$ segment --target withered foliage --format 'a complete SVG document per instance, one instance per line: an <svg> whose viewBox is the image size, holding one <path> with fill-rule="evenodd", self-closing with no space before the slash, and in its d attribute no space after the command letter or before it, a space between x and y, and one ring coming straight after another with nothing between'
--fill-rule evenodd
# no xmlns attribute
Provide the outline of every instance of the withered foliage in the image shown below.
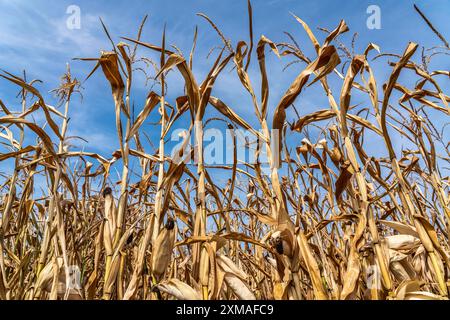
<svg viewBox="0 0 450 320"><path fill-rule="evenodd" d="M430 111L447 120L450 97L441 88L443 82L448 87L450 72L446 70L429 70L432 55L449 54L447 42L420 10L416 9L445 45L437 51L418 50L418 44L405 42L401 52L376 54L381 49L371 42L360 55L349 49L336 38L350 30L344 20L326 35L324 41L302 20L295 15L293 22L305 30L316 53L308 58L289 32L289 43L276 43L262 35L255 44L251 6L248 2L250 41L238 41L235 46L206 15L200 14L218 35L222 45L209 71L204 79L198 79L194 70L197 29L188 59L174 46L167 46L165 32L157 45L141 40L143 22L135 39L127 38L115 45L102 21L102 25L114 48L96 58L80 58L97 64L92 72L102 73L112 93L119 149L109 157L86 151L73 151L67 133L71 102L80 85L68 69L55 93L64 107L62 112L46 103L35 82L3 71L0 76L20 88L21 110L14 110L1 101L0 134L3 148L0 161L14 163L13 169L3 173L0 188L0 299L447 299L449 290L450 216L448 167L449 161L449 141L430 119ZM267 152L270 170L263 171L260 163L238 163L235 136L233 164L211 168L204 160L203 129L209 121L225 121L230 128L243 128L252 132ZM243 111L226 103L231 98L212 96L214 85L226 68L233 71L236 80L250 96L258 126L240 116ZM269 53L278 56L279 64L287 58L298 74L275 105L269 106L271 80L266 68L266 57ZM195 133L193 147L184 135L183 152L169 158L166 143L172 128L184 114L189 116L189 133ZM329 104L307 114L293 105L310 85L320 87ZM156 83L135 117L132 102L132 87L139 70ZM157 118L160 136L155 153L146 150L141 140L150 117ZM169 71L181 74L185 93L172 101L167 95ZM376 79L372 68L375 61L383 64L390 76L385 79ZM46 126L40 126L31 120L34 112L45 114ZM221 169L229 178L228 184L220 185L214 175ZM137 50L157 54L159 61L137 56ZM355 93L366 98L363 104L353 106L351 96ZM207 108L217 109L222 118L207 119ZM187 165L182 160L188 156L196 156L196 165ZM394 135L408 141L404 148L396 145ZM329 81L339 82L340 92L332 92ZM252 65L260 75L253 79L247 69ZM291 132L297 132L298 142L287 141ZM312 139L309 128L320 128L319 134ZM276 139L284 148L275 150L271 139ZM272 138L270 129L279 129L282 134ZM292 111L299 117L288 124ZM258 147L252 150L258 157L261 151ZM121 172L118 180L111 170ZM29 136L36 144L26 144ZM38 179L46 184L39 188ZM139 163L132 171L131 163ZM402 79L414 79L403 84Z"/></svg>

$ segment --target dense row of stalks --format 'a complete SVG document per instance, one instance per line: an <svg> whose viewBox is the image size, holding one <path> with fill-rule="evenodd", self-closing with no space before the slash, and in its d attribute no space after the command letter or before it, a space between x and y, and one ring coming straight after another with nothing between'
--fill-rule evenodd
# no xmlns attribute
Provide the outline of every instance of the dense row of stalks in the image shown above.
<svg viewBox="0 0 450 320"><path fill-rule="evenodd" d="M103 73L112 91L119 149L109 157L86 151L75 151L66 135L72 99L80 87L68 68L56 93L61 102L61 108L51 107L37 89L37 83L4 71L0 77L20 87L21 110L13 110L1 101L0 134L3 148L0 161L12 161L15 169L3 175L0 187L0 299L409 299L448 299L450 238L449 179L442 172L449 163L449 145L442 128L436 128L428 116L429 111L446 118L449 114L449 97L441 90L440 82L448 81L450 71L428 70L432 55L448 54L448 42L433 28L445 45L421 53L416 43L408 43L400 54L377 54L379 47L371 42L361 54L355 54L338 40L339 36L349 30L344 20L332 31L322 30L327 36L322 42L303 20L294 16L306 32L315 50L313 58L305 56L291 35L289 43L275 43L262 35L254 45L251 6L249 2L250 42L240 41L234 46L207 16L202 15L219 35L223 45L205 79L198 79L192 70L195 42L188 59L179 50L169 51L164 34L158 46L141 40L142 23L136 39L125 38L95 60L95 71ZM203 128L208 121L206 108L216 108L230 128L243 128L255 133L260 143L252 151L259 155L261 145L268 155L270 171L263 171L260 163L238 163L234 136L234 164L215 167L229 177L228 185L219 185L203 157ZM225 68L231 69L251 98L258 125L254 126L238 115L240 110L227 104L228 97L213 96L215 83ZM291 60L300 71L276 105L269 109L270 76L266 73L266 57L269 53ZM139 114L133 118L131 89L135 80L134 73L143 61L155 68L159 90L150 91ZM309 114L303 113L288 126L286 110L291 109L299 94L311 85L321 87L330 105ZM165 147L172 127L184 114L189 114L191 134L195 132L193 147L185 137L184 151L169 157ZM159 120L160 137L156 152L148 152L141 141L143 124L151 118ZM166 96L168 71L179 73L184 81L184 94L172 101ZM390 74L385 83L376 82L371 64L386 57L395 61L386 63ZM138 52L154 51L160 56L158 63L136 56ZM304 135L295 146L287 143L286 133L296 131ZM368 99L360 106L351 105L351 95L355 90ZM45 114L46 125L42 127L31 120L35 111ZM415 80L413 88L397 81L402 73ZM340 92L332 92L329 83L330 76L340 82ZM408 142L402 150L393 144L393 134ZM131 163L138 163L138 182L131 178ZM247 71L253 64L260 76L252 79ZM196 165L186 164L182 159L195 155ZM308 134L311 126L322 129L316 137ZM376 141L378 152L368 151L371 141ZM118 182L111 173L113 168L122 174ZM278 129L281 133L274 139L270 129ZM36 186L39 176L46 186Z"/></svg>

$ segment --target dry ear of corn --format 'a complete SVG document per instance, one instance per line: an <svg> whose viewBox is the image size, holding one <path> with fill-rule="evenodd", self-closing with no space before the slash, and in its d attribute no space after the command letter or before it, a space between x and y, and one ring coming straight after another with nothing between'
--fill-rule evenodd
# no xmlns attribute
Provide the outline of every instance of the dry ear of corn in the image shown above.
<svg viewBox="0 0 450 320"><path fill-rule="evenodd" d="M166 270L171 261L172 253L175 241L175 228L174 221L169 217L163 229L159 234L154 244L154 249L152 253L152 273L156 280L158 281L163 277Z"/></svg>
<svg viewBox="0 0 450 320"><path fill-rule="evenodd" d="M178 279L174 278L175 279L169 279L166 283L162 283L158 285L158 289L180 300L201 300L201 294L185 283Z"/></svg>
<svg viewBox="0 0 450 320"><path fill-rule="evenodd" d="M307 57L289 32L289 42L277 42L262 35L255 42L251 4L248 0L250 39L233 43L207 15L198 14L217 34L222 50L209 52L211 70L200 80L195 72L197 29L188 59L176 46L167 47L165 30L158 45L140 40L146 17L136 36L115 44L102 20L102 26L113 47L96 58L79 58L97 63L88 78L100 67L105 93L112 95L111 111L115 116L118 149L109 156L75 148L67 134L73 96L81 90L69 67L55 93L65 110L52 107L38 89L38 82L2 70L0 78L20 88L18 111L0 99L1 172L0 181L0 299L360 299L433 300L448 299L450 266L450 183L448 171L450 156L448 136L445 131L449 114L448 70L432 69L435 56L450 54L448 43L419 9L414 7L444 45L439 52L418 49L420 44L404 42L395 53L385 53L372 42L360 53L340 40L350 27L342 20L322 37L295 14L291 23L300 23L315 52ZM244 148L257 158L254 162L239 160L239 133L231 131L231 165L209 165L205 155L210 150L203 140L213 123L246 131L256 142L246 140ZM242 116L245 106L231 105L235 100L215 89L216 82L228 75L235 82L248 97L255 116ZM290 84L280 91L266 63L272 68L297 65L298 71ZM138 70L155 82L143 102L133 95ZM329 103L311 112L296 109L314 86L314 97ZM176 125L185 125L179 151L169 156L167 142ZM175 85L167 73L179 73L184 91L177 97L167 94ZM143 137L150 140L148 123L155 123L160 136L148 146ZM389 76L376 78L374 68L381 68ZM45 119L45 125L36 123L33 117ZM279 97L272 105L268 96ZM10 171L3 163L12 164Z"/></svg>

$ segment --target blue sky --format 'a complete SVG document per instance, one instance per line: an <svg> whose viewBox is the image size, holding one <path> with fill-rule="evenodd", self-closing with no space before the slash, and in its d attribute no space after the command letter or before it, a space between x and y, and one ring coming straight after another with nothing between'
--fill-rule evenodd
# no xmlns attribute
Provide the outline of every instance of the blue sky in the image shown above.
<svg viewBox="0 0 450 320"><path fill-rule="evenodd" d="M222 44L220 40L207 22L195 14L199 12L205 13L216 23L235 46L238 40L248 40L247 4L245 0L213 1L209 0L173 1L140 0L132 1L54 1L0 0L0 68L19 75L25 68L29 78L38 78L45 81L37 86L46 95L48 104L56 105L56 100L47 92L58 85L60 75L64 72L66 63L70 63L73 75L83 80L92 68L92 63L71 60L75 57L98 57L100 50L110 50L111 46L103 32L98 17L102 17L116 43L120 41L120 36L135 37L140 22L145 14L149 15L142 39L146 42L159 44L163 27L167 23L167 42L178 46L187 57L192 44L193 30L197 24L199 31L194 71L200 83L215 58L205 59L211 47ZM413 8L413 1L354 1L252 0L255 41L263 34L275 42L288 41L283 31L291 32L304 52L312 58L313 49L304 31L288 12L292 12L306 21L320 39L324 40L324 34L315 27L325 27L331 30L344 18L351 30L340 39L348 44L354 32L358 32L356 51L361 53L370 41L379 44L382 52L403 53L408 41L414 41L427 48L441 44ZM118 147L115 131L113 105L109 86L99 71L84 84L83 101L76 97L72 105L69 135L83 136L91 143L76 142L78 147L108 155ZM255 123L250 99L239 83L235 71L228 67L219 78L213 94L220 97L242 116ZM296 64L283 72L283 67L291 60L287 59L280 61L272 54L267 54L267 60L271 90L269 105L272 111L291 82L305 65ZM415 1L442 34L450 38L450 25L447 20L450 10L450 1ZM328 107L327 102L319 86L313 86L298 98L296 105L301 114ZM18 89L1 80L0 97L12 110L19 110L20 104L15 97ZM381 7L381 30L369 30L366 26L367 15L366 10L371 3ZM70 30L66 26L68 5L78 5L81 10L81 29ZM149 88L145 86L142 76L137 76L133 98L138 113L143 104ZM381 60L374 67L380 85L386 81L391 68L386 65L387 59ZM169 93L169 99L181 94L183 89L181 78L174 74ZM159 128L148 123L157 121L158 113L154 113L143 127L151 137L159 136ZM450 60L447 55L433 59L430 67L449 70ZM259 80L257 62L250 70L256 88ZM432 115L439 126L448 121L444 116ZM442 83L442 88L448 92L449 84L448 78ZM295 115L289 109L288 120L295 120ZM139 54L152 55L149 51L139 50ZM401 80L408 82L407 74ZM419 50L416 54L416 62L419 55Z"/></svg>

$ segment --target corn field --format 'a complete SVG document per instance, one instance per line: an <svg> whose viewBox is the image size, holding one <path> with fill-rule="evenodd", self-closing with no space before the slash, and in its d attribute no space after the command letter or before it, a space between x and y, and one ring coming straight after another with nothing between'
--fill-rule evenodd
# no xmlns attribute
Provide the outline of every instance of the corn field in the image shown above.
<svg viewBox="0 0 450 320"><path fill-rule="evenodd" d="M165 33L151 43L141 35L147 19L142 21L135 38L126 37L114 43L105 23L100 25L113 48L96 57L76 57L79 63L93 65L83 81L75 79L69 67L53 93L55 101L48 103L39 89L39 81L29 81L25 74L2 70L0 81L17 86L17 104L8 105L0 100L0 163L13 162L13 170L0 169L0 299L54 299L157 300L186 299L220 300L224 299L357 300L448 299L450 284L450 264L449 136L445 126L436 127L429 114L448 120L450 96L441 89L449 87L449 70L430 70L430 61L437 55L450 55L450 46L420 10L416 8L436 42L436 47L423 50L418 43L398 43L398 52L386 53L368 39L365 51L355 53L355 36L351 44L340 42L340 36L350 30L343 19L334 29L316 28L292 13L292 25L306 34L316 55L307 57L291 34L288 42L276 43L253 30L252 8L248 1L248 39L233 44L208 15L198 14L221 44L208 57L210 70L202 80L194 71L196 52L197 29L193 35L192 49L187 56L167 41ZM73 99L79 95L93 73L102 75L104 94L112 95L110 111L115 114L118 150L108 155L73 148L67 134ZM258 143L246 146L258 161L238 162L237 136L232 136L232 164L210 165L204 158L204 129L216 121L231 129L249 130ZM269 104L269 94L274 94L274 84L265 66L269 55L299 72L274 106ZM215 96L214 83L228 71L251 100L251 105L230 106L228 96ZM154 83L145 101L136 102L136 117L132 103L136 74L143 64ZM310 114L301 110L302 93L316 86L327 103ZM169 157L167 140L176 124L188 128L179 152ZM156 152L146 148L144 123L154 122L160 137L153 142ZM168 73L178 75L185 92L174 99L166 93L176 84L168 80ZM375 78L373 65L382 65L388 77ZM256 123L241 116L243 108L253 109ZM45 118L45 126L38 125L32 117L41 112ZM258 160L264 148L268 169ZM224 185L216 177L218 170L228 180ZM221 117L208 118L208 110L215 110ZM184 160L188 157L196 158L193 164ZM320 133L310 134L312 127ZM188 143L192 133L194 144ZM252 67L258 74L248 72Z"/></svg>

